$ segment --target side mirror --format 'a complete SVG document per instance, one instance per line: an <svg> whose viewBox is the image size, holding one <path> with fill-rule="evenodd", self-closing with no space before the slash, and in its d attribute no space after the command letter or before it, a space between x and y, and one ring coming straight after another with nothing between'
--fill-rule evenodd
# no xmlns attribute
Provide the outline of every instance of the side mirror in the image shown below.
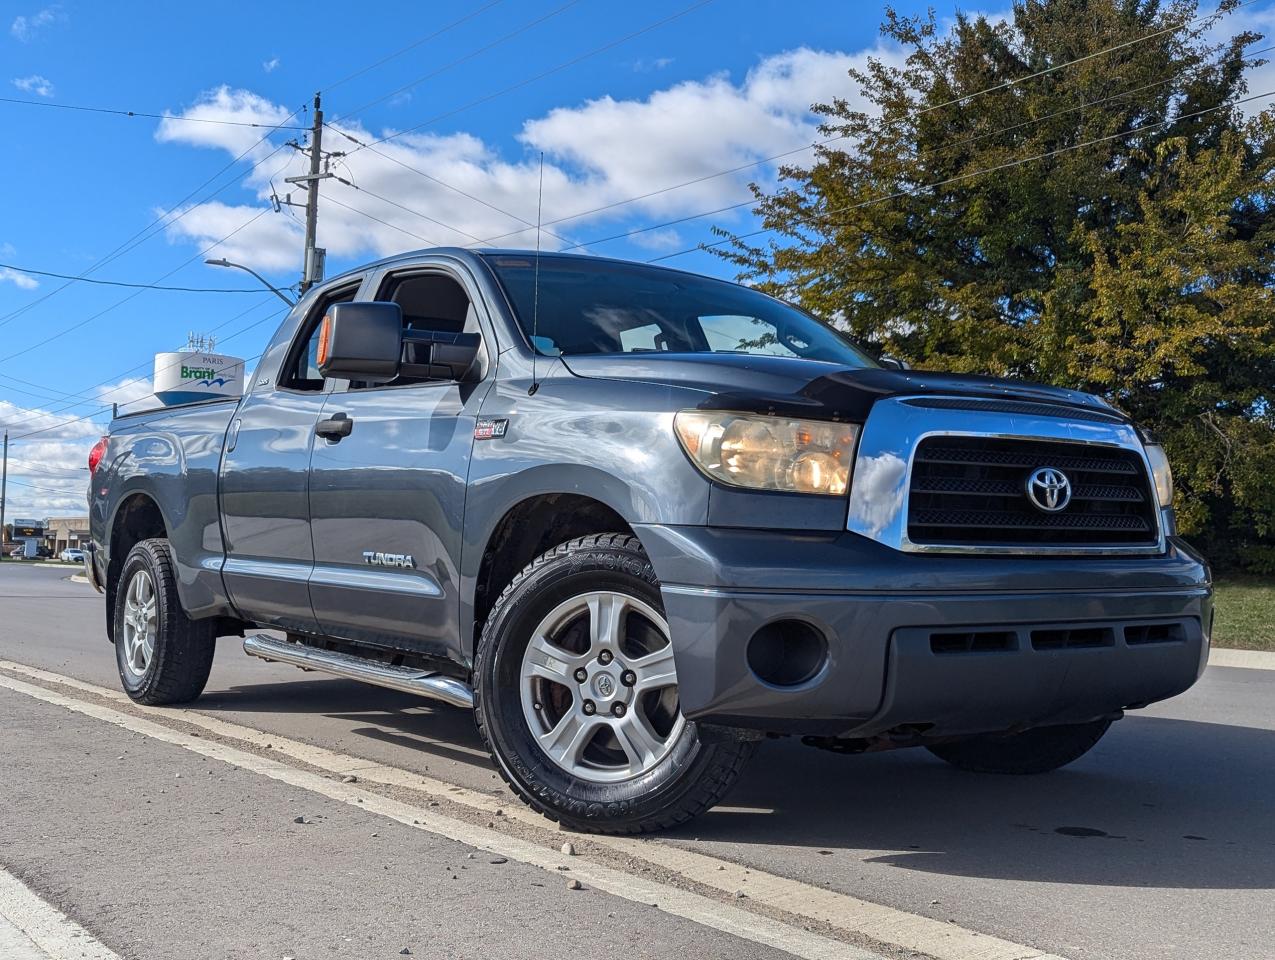
<svg viewBox="0 0 1275 960"><path fill-rule="evenodd" d="M912 369L911 364L904 360L886 355L882 355L878 359L881 365L890 369L901 370L908 370Z"/></svg>
<svg viewBox="0 0 1275 960"><path fill-rule="evenodd" d="M401 307L397 304L388 302L353 302L332 305L321 322L317 364L322 376L365 381L386 381L394 379L399 373L403 335Z"/></svg>

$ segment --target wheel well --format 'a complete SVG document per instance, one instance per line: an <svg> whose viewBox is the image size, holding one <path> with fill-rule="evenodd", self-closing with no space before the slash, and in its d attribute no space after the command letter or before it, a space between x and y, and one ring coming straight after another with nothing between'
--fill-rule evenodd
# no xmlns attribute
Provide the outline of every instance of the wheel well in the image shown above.
<svg viewBox="0 0 1275 960"><path fill-rule="evenodd" d="M109 563L105 580L107 633L113 643L114 614L114 598L120 574L124 561L135 544L145 539L166 537L167 533L163 517L156 503L149 497L143 494L133 494L119 507L110 535Z"/></svg>
<svg viewBox="0 0 1275 960"><path fill-rule="evenodd" d="M633 534L632 528L616 511L601 502L585 496L570 494L547 494L524 500L508 511L495 528L486 546L476 584L474 608L475 642L496 599L518 572L538 556L557 545L582 536L612 532Z"/></svg>

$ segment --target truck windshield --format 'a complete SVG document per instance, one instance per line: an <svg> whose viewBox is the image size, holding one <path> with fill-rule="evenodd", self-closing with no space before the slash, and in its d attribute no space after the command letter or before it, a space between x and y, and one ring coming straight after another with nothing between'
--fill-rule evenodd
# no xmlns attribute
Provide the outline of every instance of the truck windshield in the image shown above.
<svg viewBox="0 0 1275 960"><path fill-rule="evenodd" d="M799 310L743 286L691 274L635 264L550 255L540 256L538 295L536 288L536 265L534 256L501 254L485 257L502 286L525 334L543 356L645 352L726 353L799 357L861 367L878 365L837 332ZM538 312L534 334L532 317Z"/></svg>

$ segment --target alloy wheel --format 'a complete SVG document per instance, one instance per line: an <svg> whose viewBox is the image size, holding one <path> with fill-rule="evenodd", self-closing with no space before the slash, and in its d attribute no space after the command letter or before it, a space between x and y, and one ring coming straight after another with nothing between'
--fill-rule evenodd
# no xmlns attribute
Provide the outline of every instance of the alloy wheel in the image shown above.
<svg viewBox="0 0 1275 960"><path fill-rule="evenodd" d="M585 781L608 783L640 777L660 763L677 742L685 723L678 706L676 673L667 620L648 603L620 592L598 591L578 595L558 605L535 627L523 656L521 670L521 698L524 716L542 751L561 769Z"/></svg>

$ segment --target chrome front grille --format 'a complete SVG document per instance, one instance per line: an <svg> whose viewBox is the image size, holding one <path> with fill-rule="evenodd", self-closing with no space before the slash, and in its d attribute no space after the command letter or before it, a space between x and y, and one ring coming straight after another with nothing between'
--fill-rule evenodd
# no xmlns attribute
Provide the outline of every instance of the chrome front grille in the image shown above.
<svg viewBox="0 0 1275 960"><path fill-rule="evenodd" d="M1038 402L1018 397L958 397L923 393L925 374L916 374L918 394L877 400L866 419L858 445L847 510L847 530L897 550L915 553L1034 555L1150 555L1165 550L1165 536L1140 437L1134 427L1114 411ZM1025 487L1028 476L1046 467L1065 475L1072 501L1052 512L1033 507Z"/></svg>
<svg viewBox="0 0 1275 960"><path fill-rule="evenodd" d="M921 438L914 451L908 495L907 536L917 545L1099 547L1120 546L1154 546L1159 539L1158 510L1143 457L1139 450L1044 439L941 435ZM1034 471L1051 468L1064 475L1068 484L1069 502L1055 513L1034 504L1028 493L1028 482Z"/></svg>

